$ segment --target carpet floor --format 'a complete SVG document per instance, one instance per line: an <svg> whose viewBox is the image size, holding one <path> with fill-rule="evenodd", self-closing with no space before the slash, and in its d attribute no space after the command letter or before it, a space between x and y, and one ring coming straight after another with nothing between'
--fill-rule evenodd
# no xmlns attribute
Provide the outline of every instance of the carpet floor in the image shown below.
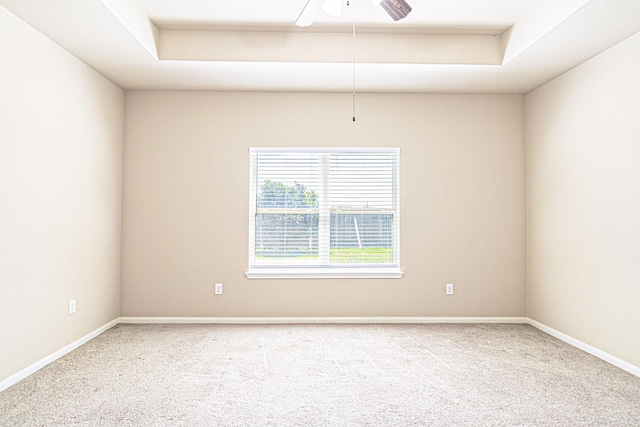
<svg viewBox="0 0 640 427"><path fill-rule="evenodd" d="M0 394L0 426L410 426L640 426L640 379L539 331L528 325L480 324L342 325L118 325Z"/></svg>

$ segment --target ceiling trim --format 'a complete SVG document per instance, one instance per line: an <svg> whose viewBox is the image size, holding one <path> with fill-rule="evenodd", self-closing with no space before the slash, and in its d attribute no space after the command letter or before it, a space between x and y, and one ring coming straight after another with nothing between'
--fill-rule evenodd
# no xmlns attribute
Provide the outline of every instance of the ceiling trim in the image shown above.
<svg viewBox="0 0 640 427"><path fill-rule="evenodd" d="M501 36L485 35L390 34L368 33L358 32L355 39L355 60L353 35L348 33L308 32L209 31L160 30L159 60L214 61L300 62L350 63L444 64L457 64L494 65L501 64L503 59L502 41Z"/></svg>
<svg viewBox="0 0 640 427"><path fill-rule="evenodd" d="M159 37L159 32L156 26L147 16L137 1L100 0L111 13L135 38L147 51L154 59L158 59L157 49Z"/></svg>

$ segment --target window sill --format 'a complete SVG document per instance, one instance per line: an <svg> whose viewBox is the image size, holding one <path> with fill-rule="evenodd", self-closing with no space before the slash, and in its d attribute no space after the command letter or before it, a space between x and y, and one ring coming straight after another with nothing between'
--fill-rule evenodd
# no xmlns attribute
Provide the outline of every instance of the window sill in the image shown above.
<svg viewBox="0 0 640 427"><path fill-rule="evenodd" d="M263 269L256 269L244 273L248 279L294 279L298 278L319 279L336 279L340 278L361 279L398 279L402 277L404 273L398 270L392 269L281 269L267 268Z"/></svg>

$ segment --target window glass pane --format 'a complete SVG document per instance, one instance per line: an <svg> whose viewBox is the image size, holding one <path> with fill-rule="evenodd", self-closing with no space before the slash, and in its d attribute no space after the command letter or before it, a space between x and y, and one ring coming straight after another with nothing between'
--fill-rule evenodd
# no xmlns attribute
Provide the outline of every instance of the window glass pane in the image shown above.
<svg viewBox="0 0 640 427"><path fill-rule="evenodd" d="M387 213L368 213L364 214L331 214L331 240L330 247L332 263L345 263L388 264L393 262L394 233L393 228L393 214Z"/></svg>
<svg viewBox="0 0 640 427"><path fill-rule="evenodd" d="M251 182L258 191L258 207L304 207L309 201L304 198L308 195L315 194L317 199L319 181L319 159L317 155L309 154L265 153L259 153L256 158L255 182Z"/></svg>
<svg viewBox="0 0 640 427"><path fill-rule="evenodd" d="M330 199L330 207L335 208L345 207L354 208L392 208L394 204L394 188L395 156L391 154L381 153L374 154L370 153L354 154L350 152L331 155L330 172L330 185L329 189Z"/></svg>
<svg viewBox="0 0 640 427"><path fill-rule="evenodd" d="M264 180L260 187L257 202L257 208L316 208L318 203L318 196L316 191L310 189L305 185L295 181L291 185L287 185L278 180Z"/></svg>
<svg viewBox="0 0 640 427"><path fill-rule="evenodd" d="M318 214L256 214L255 253L256 261L263 263L289 263L293 262L304 263L314 263L318 257Z"/></svg>

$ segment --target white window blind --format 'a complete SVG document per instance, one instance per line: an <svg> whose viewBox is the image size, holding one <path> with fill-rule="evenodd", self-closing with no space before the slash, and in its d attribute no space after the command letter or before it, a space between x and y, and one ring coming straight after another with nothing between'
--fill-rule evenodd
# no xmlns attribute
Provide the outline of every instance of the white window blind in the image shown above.
<svg viewBox="0 0 640 427"><path fill-rule="evenodd" d="M399 264L399 148L357 149L334 148L328 149L251 148L250 153L250 212L249 271L302 271L350 270L367 271L397 271Z"/></svg>

